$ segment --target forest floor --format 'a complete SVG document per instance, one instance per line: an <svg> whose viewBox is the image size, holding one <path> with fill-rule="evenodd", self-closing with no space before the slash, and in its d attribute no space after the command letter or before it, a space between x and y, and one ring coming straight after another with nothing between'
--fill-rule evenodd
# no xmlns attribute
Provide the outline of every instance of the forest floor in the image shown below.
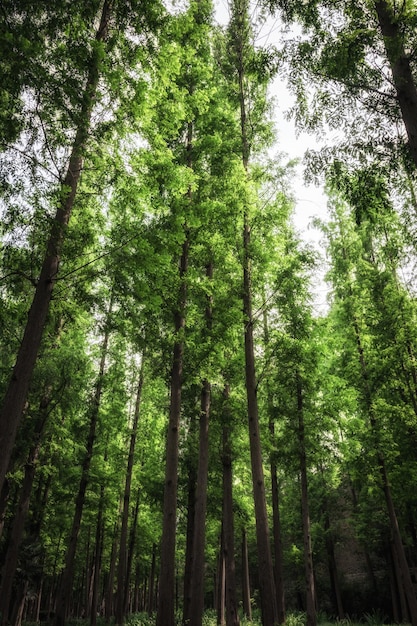
<svg viewBox="0 0 417 626"><path fill-rule="evenodd" d="M329 618L325 615L318 614L317 626L391 626L384 615L378 612L364 614L361 619L352 619L348 617L342 620ZM130 616L126 622L126 626L155 626L155 615L150 616L146 613L139 613ZM306 615L301 612L287 613L285 626L306 626ZM207 611L203 618L203 626L217 626L217 619L215 611ZM240 618L240 626L261 626L261 620L259 616L254 614L251 622L244 618ZM90 626L90 620L75 619L67 621L67 626ZM108 623L102 618L97 618L97 626L108 626ZM23 622L23 626L35 626L35 624L30 622ZM180 616L177 621L178 626L182 626L182 619ZM402 626L411 626L406 624L402 624ZM36 626L40 626L37 622Z"/></svg>
<svg viewBox="0 0 417 626"><path fill-rule="evenodd" d="M318 614L318 626L389 626L389 620L381 613L377 611L365 614L359 619L352 619L348 617L342 620L331 618L322 614ZM155 626L155 616L149 617L147 614L141 613L130 616L127 622L126 626ZM304 613L300 612L287 613L285 626L306 626L306 617ZM217 626L217 617L215 611L207 611L204 616L203 621L203 626ZM261 626L261 621L260 616L254 613L252 621L249 621L244 618L240 618L240 626ZM87 621L82 625L79 621L72 626L88 626ZM182 625L182 615L178 620L178 625ZM406 623L401 626L409 626Z"/></svg>

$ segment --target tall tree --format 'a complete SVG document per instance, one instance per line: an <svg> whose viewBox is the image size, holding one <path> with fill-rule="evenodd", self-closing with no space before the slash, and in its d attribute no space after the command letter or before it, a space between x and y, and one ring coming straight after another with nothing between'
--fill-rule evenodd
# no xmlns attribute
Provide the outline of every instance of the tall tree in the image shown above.
<svg viewBox="0 0 417 626"><path fill-rule="evenodd" d="M368 229L361 228L365 215L361 211L361 196L357 195L356 226L353 230L360 229L365 236L363 242L357 234L352 236L352 221L347 218L342 204L338 203L336 211L338 221L339 235L337 244L342 254L339 264L340 269L344 269L343 277L344 284L338 293L343 295L343 302L348 317L356 351L359 373L357 384L359 397L367 418L371 436L370 440L381 486L383 492L401 578L401 583L404 587L412 623L416 618L416 600L400 530L397 512L394 500L389 467L386 456L388 451L383 442L381 418L378 399L381 395L381 377L378 383L372 370L374 358L372 351L371 328L361 314L359 295L361 289L366 285L369 266L374 263L372 246ZM352 266L356 266L358 281L357 286L351 282ZM372 210L372 205L366 205L366 211ZM383 220L384 216L382 211L379 219ZM382 210L382 203L378 205ZM355 249L358 256L354 256Z"/></svg>
<svg viewBox="0 0 417 626"><path fill-rule="evenodd" d="M85 452L82 464L82 473L76 497L74 514L68 546L66 553L64 570L60 582L59 592L57 598L57 607L55 621L55 626L64 626L67 616L72 589L74 573L74 565L87 487L90 479L90 470L99 417L101 397L103 388L105 369L110 333L110 321L113 303L111 298L106 318L100 358L100 364L89 414L88 431L85 448Z"/></svg>
<svg viewBox="0 0 417 626"><path fill-rule="evenodd" d="M142 354L135 404L129 447L124 493L123 496L123 506L119 548L119 556L117 576L116 614L115 616L116 624L120 625L124 623L126 608L126 589L128 585L127 543L129 512L129 508L131 493L131 486L137 435L140 413L140 407L144 376L144 355Z"/></svg>
<svg viewBox="0 0 417 626"><path fill-rule="evenodd" d="M83 158L89 133L91 118L99 80L103 56L103 44L107 39L112 2L105 0L102 10L98 29L95 36L94 52L89 60L88 73L79 115L79 121L66 174L61 186L60 202L57 208L46 248L46 252L28 316L27 322L12 375L4 398L0 414L0 444L3 451L0 463L0 488L2 488L11 457L17 431L26 402L30 382L35 365L49 309L49 305L59 268L59 260L66 227L70 218L76 195L83 164Z"/></svg>
<svg viewBox="0 0 417 626"><path fill-rule="evenodd" d="M251 219L250 194L244 199L243 216L243 297L245 360L245 377L246 383L253 489L255 507L262 616L263 626L272 626L278 622L278 617L270 541L260 435L253 329L251 269ZM247 0L236 0L232 5L232 14L230 26L230 41L233 52L234 71L237 85L240 113L241 147L241 156L243 169L248 182L250 178L250 150L251 146L250 105L247 85L251 78L248 73L251 51L250 40L249 6Z"/></svg>

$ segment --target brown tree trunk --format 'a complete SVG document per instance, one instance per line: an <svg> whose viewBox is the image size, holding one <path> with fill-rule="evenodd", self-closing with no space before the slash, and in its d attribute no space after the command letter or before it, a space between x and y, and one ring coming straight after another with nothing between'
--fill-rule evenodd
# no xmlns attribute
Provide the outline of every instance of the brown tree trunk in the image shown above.
<svg viewBox="0 0 417 626"><path fill-rule="evenodd" d="M36 420L35 433L34 432L35 441L29 453L27 462L25 466L25 471L17 508L13 522L10 536L8 539L4 566L2 572L0 591L0 606L1 624L4 626L7 622L13 582L18 562L19 549L23 538L25 524L29 508L37 461L41 445L42 436L49 412L48 408L51 400L49 387L44 394L39 407L39 414Z"/></svg>
<svg viewBox="0 0 417 626"><path fill-rule="evenodd" d="M220 548L218 562L217 591L217 600L216 604L217 614L217 622L218 626L225 626L226 587L226 569L224 547L224 538L223 521L220 536Z"/></svg>
<svg viewBox="0 0 417 626"><path fill-rule="evenodd" d="M410 152L415 165L417 168L417 90L410 62L410 55L405 51L403 36L400 29L400 25L388 3L387 0L378 0L374 4L377 15L380 28L384 41L385 48L388 60L390 65L398 102L407 134Z"/></svg>
<svg viewBox="0 0 417 626"><path fill-rule="evenodd" d="M189 426L189 430L187 438L188 456L186 463L186 468L188 472L187 491L187 521L186 534L185 561L183 581L184 592L183 597L183 623L187 625L190 615L192 570L193 554L194 529L195 519L196 492L197 472L197 465L195 444L196 440L196 433L197 421L192 414Z"/></svg>
<svg viewBox="0 0 417 626"><path fill-rule="evenodd" d="M101 565L103 548L104 528L103 519L104 497L104 487L102 484L100 491L99 507L96 524L95 545L92 572L93 570L92 583L92 592L90 612L90 626L96 626L97 620L97 614Z"/></svg>
<svg viewBox="0 0 417 626"><path fill-rule="evenodd" d="M255 512L260 592L262 619L263 626L272 626L278 623L278 617L267 511L260 436L253 332L251 273L251 231L249 219L249 210L246 205L244 209L243 242L243 311L245 358L245 374L247 397L250 451ZM245 64L244 51L249 33L246 26L249 21L247 0L235 0L232 6L232 17L236 23L236 31L234 44L237 60L238 88L239 92L242 152L242 164L248 176L250 148L250 142L248 136L248 121L245 97Z"/></svg>
<svg viewBox="0 0 417 626"><path fill-rule="evenodd" d="M247 538L246 529L242 529L242 588L243 610L244 615L248 621L252 621L251 599L250 590L249 566L248 551Z"/></svg>
<svg viewBox="0 0 417 626"><path fill-rule="evenodd" d="M271 488L273 517L274 558L274 575L278 616L279 624L285 624L285 600L283 570L283 555L281 535L281 527L279 503L279 490L277 472L277 466L273 452L270 453ZM275 435L274 413L273 400L269 382L267 380L267 400L269 419L269 430L271 435L272 445L274 445ZM269 342L269 335L268 320L266 308L264 308L263 313L264 339L266 348ZM266 301L265 293L263 293L263 300Z"/></svg>
<svg viewBox="0 0 417 626"><path fill-rule="evenodd" d="M110 621L114 614L114 582L117 560L117 552L119 532L118 531L118 526L116 525L113 538L108 577L105 595L105 616L106 622L110 622Z"/></svg>
<svg viewBox="0 0 417 626"><path fill-rule="evenodd" d="M109 323L112 310L112 298L109 307L101 352L101 357L98 376L95 387L94 396L90 410L89 423L89 430L86 442L86 448L82 466L82 472L75 504L75 509L71 532L65 559L65 564L60 583L56 606L55 626L65 626L66 618L72 591L73 578L74 574L74 563L76 552L78 539L85 499L85 495L89 479L89 474L91 462L93 454L93 449L98 421L103 382L109 337Z"/></svg>
<svg viewBox="0 0 417 626"><path fill-rule="evenodd" d="M205 379L202 383L199 428L199 450L196 489L195 511L191 584L191 596L189 622L190 626L202 626L204 606L204 579L206 525L207 495L208 469L209 457L209 424L211 393L211 386L209 381ZM212 299L208 297L205 316L207 332L210 332L212 324ZM206 269L206 275L210 281L213 277L213 264L209 263Z"/></svg>
<svg viewBox="0 0 417 626"><path fill-rule="evenodd" d="M223 449L222 454L223 476L223 551L225 566L225 608L226 626L239 626L239 621L236 586L234 546L233 486L232 461L232 455L229 436L230 424L230 420L229 411L227 405L229 394L229 388L226 384L224 392L226 406L225 411L226 420L223 426Z"/></svg>
<svg viewBox="0 0 417 626"><path fill-rule="evenodd" d="M61 249L74 203L83 164L83 156L88 138L91 116L98 84L100 64L99 55L94 55L91 62L83 99L79 125L77 130L66 176L62 184L61 202L57 209L53 222L38 282L29 312L25 329L13 371L0 412L0 448L3 452L0 456L0 493L2 488L9 465L21 417L24 410L31 380L48 314L52 293L58 272ZM106 41L112 0L104 0L100 23L96 36L96 41Z"/></svg>
<svg viewBox="0 0 417 626"><path fill-rule="evenodd" d="M184 342L182 335L185 327L185 315L186 289L185 277L187 272L189 243L187 235L182 247L182 252L179 265L181 284L178 310L175 314L175 328L177 340L174 346L173 361L171 373L171 386L169 420L166 444L166 459L163 512L163 523L161 549L157 626L175 626L175 562L176 532L178 453L178 444L181 408L181 400Z"/></svg>
<svg viewBox="0 0 417 626"><path fill-rule="evenodd" d="M306 608L307 626L316 626L317 620L315 604L315 586L312 554L309 509L307 470L305 437L304 416L302 380L297 370L296 374L298 433L301 488L301 502L302 516L305 578L306 590Z"/></svg>
<svg viewBox="0 0 417 626"><path fill-rule="evenodd" d="M129 605L129 597L132 566L136 541L137 525L138 520L141 490L138 488L136 499L133 515L133 519L131 525L129 542L127 558L126 577L125 594L124 601L125 611L126 615L129 611L128 609ZM145 580L145 588L146 586L146 578Z"/></svg>
<svg viewBox="0 0 417 626"><path fill-rule="evenodd" d="M156 544L153 544L152 552L152 556L151 567L149 577L148 603L147 611L149 616L153 615L154 607L154 591L155 581L156 559Z"/></svg>
<svg viewBox="0 0 417 626"><path fill-rule="evenodd" d="M125 589L127 585L127 545L128 527L131 487L135 450L140 411L141 396L144 376L143 359L143 354L142 359L136 396L135 407L131 432L126 474L123 502L122 520L119 547L119 557L117 575L117 589L116 600L115 625L123 625L125 616Z"/></svg>
<svg viewBox="0 0 417 626"><path fill-rule="evenodd" d="M355 317L353 323L362 378L363 393L368 413L371 430L375 438L376 458L381 479L382 488L385 498L393 541L394 549L397 556L401 579L398 582L398 586L403 585L404 590L407 600L412 626L417 626L417 600L408 565L402 540L397 517L392 497L388 474L386 467L385 459L380 448L379 441L379 428L372 404L372 396L369 384L369 377L359 326Z"/></svg>
<svg viewBox="0 0 417 626"><path fill-rule="evenodd" d="M328 559L329 574L334 604L337 611L338 619L342 621L345 617L340 587L337 565L335 555L334 542L332 536L329 515L326 507L324 523L326 548Z"/></svg>

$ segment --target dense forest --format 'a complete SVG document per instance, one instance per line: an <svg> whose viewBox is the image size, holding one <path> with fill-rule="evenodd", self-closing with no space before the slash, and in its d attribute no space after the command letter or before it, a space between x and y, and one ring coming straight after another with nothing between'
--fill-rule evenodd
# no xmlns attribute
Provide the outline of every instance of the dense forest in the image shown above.
<svg viewBox="0 0 417 626"><path fill-rule="evenodd" d="M409 0L229 0L227 25L216 23L212 0L35 0L1 0L0 15L0 626L47 621L54 626L95 623L200 626L207 624L315 625L324 619L417 624L417 305L414 283L417 255L417 3ZM317 148L305 154L306 179L325 183L329 218L315 225L323 233L320 253L302 240L294 224L294 165L276 140L270 86L277 75L287 83L295 99L290 114L298 129L317 138ZM325 263L328 306L318 313L312 295ZM261 25L277 19L286 39L257 37ZM325 140L337 130L338 141Z"/></svg>

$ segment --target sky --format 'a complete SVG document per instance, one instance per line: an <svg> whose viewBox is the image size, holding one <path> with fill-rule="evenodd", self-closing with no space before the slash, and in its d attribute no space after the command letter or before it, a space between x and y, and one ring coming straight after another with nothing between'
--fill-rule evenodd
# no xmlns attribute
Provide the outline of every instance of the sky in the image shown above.
<svg viewBox="0 0 417 626"><path fill-rule="evenodd" d="M279 152L287 155L288 159L299 159L300 162L296 169L296 176L291 180L292 192L295 202L294 224L302 239L312 245L319 253L323 253L322 233L312 225L312 220L317 217L326 221L327 213L327 200L323 190L323 186L308 185L304 184L304 167L302 162L306 150L317 147L318 140L314 135L305 133L297 133L294 120L287 120L287 115L294 101L293 97L283 79L278 75L270 86L269 94L273 101L273 117L277 135L276 145L272 149L272 154ZM279 19L270 17L259 30L256 40L260 45L275 45L279 50L282 46L282 29ZM327 288L323 281L325 268L316 275L314 290L314 299L315 307L318 313L323 312L326 308L326 298ZM219 24L227 25L229 18L228 0L214 0L215 10L215 19Z"/></svg>

